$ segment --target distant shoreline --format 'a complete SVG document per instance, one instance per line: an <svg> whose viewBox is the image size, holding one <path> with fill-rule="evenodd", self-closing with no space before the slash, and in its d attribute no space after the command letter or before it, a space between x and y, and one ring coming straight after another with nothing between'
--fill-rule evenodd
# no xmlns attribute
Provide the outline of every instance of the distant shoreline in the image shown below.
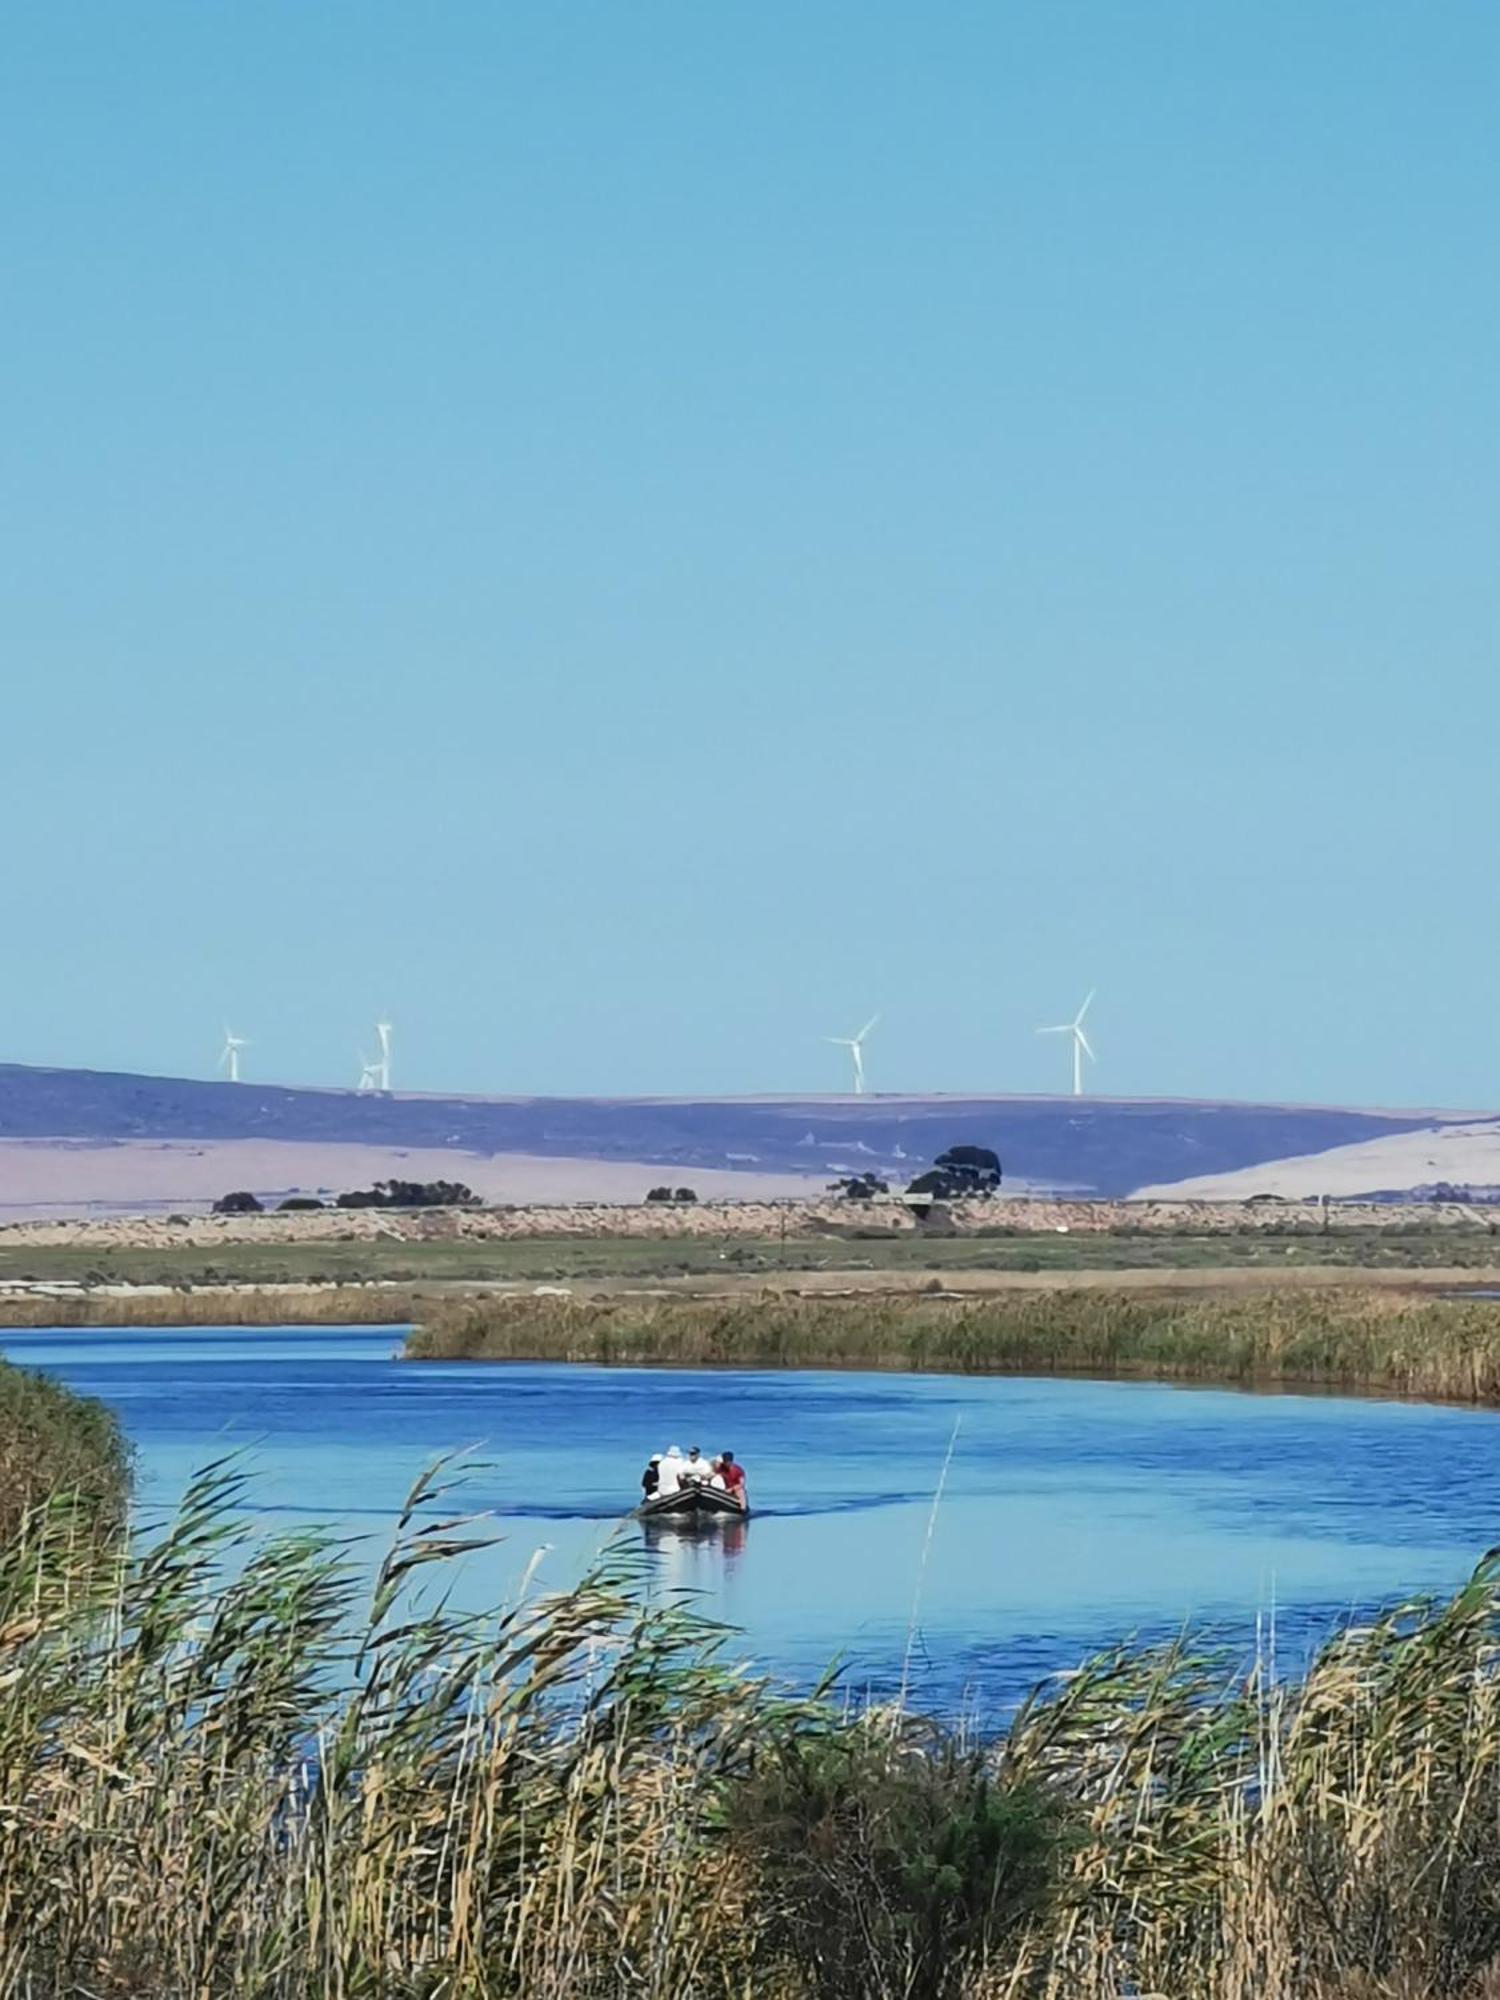
<svg viewBox="0 0 1500 2000"><path fill-rule="evenodd" d="M526 1289L226 1286L173 1292L124 1287L69 1298L0 1296L0 1328L39 1331L145 1328L409 1326L405 1352L412 1361L575 1362L627 1366L829 1368L1129 1379L1284 1391L1300 1389L1500 1406L1500 1300L1453 1295L1500 1286L1500 1270L1366 1271L1307 1269L1272 1273L1243 1271L970 1274L934 1292L930 1278L850 1284L848 1272L779 1287L729 1280L714 1288L616 1286L584 1299Z"/></svg>

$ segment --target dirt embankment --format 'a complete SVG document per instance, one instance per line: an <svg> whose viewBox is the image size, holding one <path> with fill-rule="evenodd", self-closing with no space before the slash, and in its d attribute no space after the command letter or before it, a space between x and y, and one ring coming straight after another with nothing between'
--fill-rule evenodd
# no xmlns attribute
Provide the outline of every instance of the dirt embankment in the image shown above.
<svg viewBox="0 0 1500 2000"><path fill-rule="evenodd" d="M433 1211L330 1210L241 1216L152 1216L18 1222L0 1226L0 1247L212 1248L230 1244L478 1241L619 1238L674 1240L724 1238L763 1241L865 1232L904 1235L937 1225L953 1233L1237 1235L1252 1232L1305 1235L1374 1229L1500 1230L1500 1216L1459 1204L1341 1204L1236 1202L1002 1200L953 1205L923 1221L899 1200L859 1204L822 1200L706 1202L690 1205L576 1203Z"/></svg>

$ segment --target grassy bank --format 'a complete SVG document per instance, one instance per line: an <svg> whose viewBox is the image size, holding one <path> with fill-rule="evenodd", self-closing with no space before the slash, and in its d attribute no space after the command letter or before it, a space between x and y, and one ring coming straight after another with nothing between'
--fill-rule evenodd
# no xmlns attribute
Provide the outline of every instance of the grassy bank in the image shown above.
<svg viewBox="0 0 1500 2000"><path fill-rule="evenodd" d="M1212 2000L1480 2000L1500 1948L1500 1584L1487 1568L1449 1605L1397 1615L1334 1639L1300 1685L1179 1649L1095 1661L989 1741L892 1711L859 1715L815 1701L789 1702L721 1661L714 1637L679 1609L646 1607L624 1552L572 1592L473 1619L448 1608L436 1564L476 1533L436 1485L416 1493L372 1593L348 1579L340 1549L306 1533L237 1553L233 1471L200 1479L173 1533L99 1577L44 1512L0 1550L0 1882L0 1992L165 2000L306 2000L309 1995L551 2000L1111 2000L1126 1992ZM425 1612L404 1593L412 1576L432 1578Z"/></svg>
<svg viewBox="0 0 1500 2000"><path fill-rule="evenodd" d="M1462 1301L1353 1290L1217 1297L1156 1297L1081 1290L957 1299L661 1299L629 1298L591 1302L511 1297L442 1302L428 1308L406 1343L411 1359L537 1359L670 1365L855 1366L872 1368L1142 1376L1270 1384L1312 1384L1484 1402L1500 1401L1500 1301Z"/></svg>
<svg viewBox="0 0 1500 2000"><path fill-rule="evenodd" d="M0 1539L14 1535L30 1509L53 1498L68 1502L74 1525L107 1539L123 1522L129 1491L129 1452L113 1414L95 1400L82 1397L43 1377L0 1361Z"/></svg>
<svg viewBox="0 0 1500 2000"><path fill-rule="evenodd" d="M371 1324L405 1324L413 1318L417 1302L412 1293L395 1289L373 1289L356 1285L273 1288L226 1285L167 1291L46 1293L0 1296L0 1326L17 1329L87 1327L247 1327L289 1325L324 1326Z"/></svg>

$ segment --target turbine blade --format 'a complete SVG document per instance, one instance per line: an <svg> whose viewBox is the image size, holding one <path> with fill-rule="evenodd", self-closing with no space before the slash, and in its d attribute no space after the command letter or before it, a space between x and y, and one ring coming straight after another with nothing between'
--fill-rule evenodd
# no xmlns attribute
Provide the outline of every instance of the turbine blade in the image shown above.
<svg viewBox="0 0 1500 2000"><path fill-rule="evenodd" d="M1096 989L1091 989L1075 1017L1075 1024L1080 1026L1096 994Z"/></svg>
<svg viewBox="0 0 1500 2000"><path fill-rule="evenodd" d="M877 1015L871 1018L859 1031L857 1036L853 1038L856 1042L861 1042L878 1024L881 1017L877 1012Z"/></svg>
<svg viewBox="0 0 1500 2000"><path fill-rule="evenodd" d="M1097 1057L1084 1031L1080 1028L1075 1028L1075 1032L1078 1042L1091 1061L1097 1061Z"/></svg>

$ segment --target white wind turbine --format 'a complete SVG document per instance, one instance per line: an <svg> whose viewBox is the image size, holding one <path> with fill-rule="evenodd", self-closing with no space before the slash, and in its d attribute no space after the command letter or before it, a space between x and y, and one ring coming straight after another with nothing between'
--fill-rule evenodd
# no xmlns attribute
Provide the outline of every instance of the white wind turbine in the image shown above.
<svg viewBox="0 0 1500 2000"><path fill-rule="evenodd" d="M1083 1061L1085 1056L1091 1061L1097 1061L1097 1057L1088 1040L1082 1024L1096 993L1092 988L1072 1022L1040 1028L1036 1031L1041 1034L1065 1034L1072 1037L1072 1064L1073 1072L1072 1095L1079 1096L1083 1095Z"/></svg>
<svg viewBox="0 0 1500 2000"><path fill-rule="evenodd" d="M391 1076L391 1056L392 1024L388 1019L382 1019L376 1025L376 1032L379 1039L380 1053L378 1064L379 1081L377 1086L381 1091L388 1092L392 1089Z"/></svg>
<svg viewBox="0 0 1500 2000"><path fill-rule="evenodd" d="M862 1048L865 1040L880 1020L879 1014L873 1017L852 1037L831 1037L825 1038L830 1044L848 1048L852 1061L854 1094L865 1094L865 1078Z"/></svg>
<svg viewBox="0 0 1500 2000"><path fill-rule="evenodd" d="M217 1067L226 1071L228 1082L240 1083L239 1052L250 1045L247 1039L236 1035L226 1026L224 1032L224 1044Z"/></svg>
<svg viewBox="0 0 1500 2000"><path fill-rule="evenodd" d="M358 1056L361 1065L357 1089L360 1093L379 1089L380 1066L378 1062L371 1062L361 1051Z"/></svg>

